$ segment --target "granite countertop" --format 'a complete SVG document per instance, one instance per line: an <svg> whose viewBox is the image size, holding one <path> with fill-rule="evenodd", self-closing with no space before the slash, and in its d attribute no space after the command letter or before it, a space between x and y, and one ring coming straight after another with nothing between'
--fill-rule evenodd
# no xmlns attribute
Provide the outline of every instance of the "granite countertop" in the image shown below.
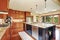
<svg viewBox="0 0 60 40"><path fill-rule="evenodd" d="M43 23L30 23L24 22L27 24L38 27L45 28L50 27L55 25L55 24Z"/></svg>
<svg viewBox="0 0 60 40"><path fill-rule="evenodd" d="M6 27L0 27L0 40L1 40L2 37L7 29L8 28L10 27L8 26Z"/></svg>
<svg viewBox="0 0 60 40"><path fill-rule="evenodd" d="M2 23L4 24L0 24L0 27L6 27L10 24L6 23Z"/></svg>

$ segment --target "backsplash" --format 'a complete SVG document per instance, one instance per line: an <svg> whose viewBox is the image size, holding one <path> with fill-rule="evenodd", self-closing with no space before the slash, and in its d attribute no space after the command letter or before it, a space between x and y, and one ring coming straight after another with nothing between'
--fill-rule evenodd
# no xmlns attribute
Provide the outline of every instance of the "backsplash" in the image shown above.
<svg viewBox="0 0 60 40"><path fill-rule="evenodd" d="M0 24L1 24L5 21L3 19L0 19Z"/></svg>
<svg viewBox="0 0 60 40"><path fill-rule="evenodd" d="M21 19L13 19L13 22L23 22L25 20Z"/></svg>

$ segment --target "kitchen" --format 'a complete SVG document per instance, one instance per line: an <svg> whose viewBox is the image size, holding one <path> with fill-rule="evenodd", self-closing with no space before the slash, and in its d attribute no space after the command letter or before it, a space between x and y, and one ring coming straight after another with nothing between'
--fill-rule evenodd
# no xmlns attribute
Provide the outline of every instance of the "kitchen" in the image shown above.
<svg viewBox="0 0 60 40"><path fill-rule="evenodd" d="M58 0L54 0L56 1L53 0L54 1L51 0L36 0L38 1L34 0L29 0L31 1L27 0L26 1L22 0L18 0L20 1L14 0L7 0L3 1L1 0L0 3L1 7L0 5L0 40L60 40L59 36L60 38L60 2L59 4L60 1ZM7 19L10 19L8 17L12 18L9 20ZM7 20L9 21L7 23L6 20ZM51 6L52 7L49 6L50 4Z"/></svg>

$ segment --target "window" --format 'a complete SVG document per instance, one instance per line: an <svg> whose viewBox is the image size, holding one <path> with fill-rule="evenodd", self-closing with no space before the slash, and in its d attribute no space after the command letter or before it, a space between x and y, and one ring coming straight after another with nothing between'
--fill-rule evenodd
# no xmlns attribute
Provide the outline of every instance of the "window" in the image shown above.
<svg viewBox="0 0 60 40"><path fill-rule="evenodd" d="M54 23L57 24L58 22L58 15L54 15Z"/></svg>
<svg viewBox="0 0 60 40"><path fill-rule="evenodd" d="M49 23L53 23L58 24L59 19L58 21L58 19L59 15L55 15L51 16L42 16L42 22Z"/></svg>
<svg viewBox="0 0 60 40"><path fill-rule="evenodd" d="M51 23L52 21L53 16L46 16L46 22Z"/></svg>
<svg viewBox="0 0 60 40"><path fill-rule="evenodd" d="M36 16L36 20L38 23L38 18L40 17Z"/></svg>
<svg viewBox="0 0 60 40"><path fill-rule="evenodd" d="M45 22L45 16L42 17L42 22Z"/></svg>

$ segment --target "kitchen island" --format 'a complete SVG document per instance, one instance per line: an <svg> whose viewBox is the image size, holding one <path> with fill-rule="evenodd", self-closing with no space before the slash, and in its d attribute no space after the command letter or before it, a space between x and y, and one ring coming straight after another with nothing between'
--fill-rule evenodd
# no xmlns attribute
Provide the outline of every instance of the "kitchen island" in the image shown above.
<svg viewBox="0 0 60 40"><path fill-rule="evenodd" d="M27 33L35 38L37 39L35 40L50 40L55 39L55 25L54 24L42 23L25 23L25 30Z"/></svg>

